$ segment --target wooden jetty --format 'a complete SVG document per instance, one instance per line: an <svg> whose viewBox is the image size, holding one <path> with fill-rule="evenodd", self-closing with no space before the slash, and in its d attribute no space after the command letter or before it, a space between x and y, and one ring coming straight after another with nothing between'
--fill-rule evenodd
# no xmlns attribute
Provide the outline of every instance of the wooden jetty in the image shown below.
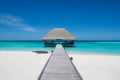
<svg viewBox="0 0 120 80"><path fill-rule="evenodd" d="M61 44L57 44L54 50L46 64L38 79L39 80L82 80L82 79L79 73L74 65L70 59L70 58L65 50Z"/></svg>

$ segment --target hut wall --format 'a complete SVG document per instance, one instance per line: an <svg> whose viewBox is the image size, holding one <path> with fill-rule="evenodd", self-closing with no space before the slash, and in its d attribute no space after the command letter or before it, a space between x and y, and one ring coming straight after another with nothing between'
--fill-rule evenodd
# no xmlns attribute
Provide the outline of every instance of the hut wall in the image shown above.
<svg viewBox="0 0 120 80"><path fill-rule="evenodd" d="M69 47L74 45L74 40L44 40L44 45L47 46L55 46L57 44L62 44L64 46L69 46Z"/></svg>

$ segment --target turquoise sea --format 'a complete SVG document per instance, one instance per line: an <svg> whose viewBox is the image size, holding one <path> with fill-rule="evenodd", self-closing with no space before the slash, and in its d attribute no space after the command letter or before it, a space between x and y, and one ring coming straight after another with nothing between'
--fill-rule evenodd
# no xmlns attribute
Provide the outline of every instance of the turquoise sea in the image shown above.
<svg viewBox="0 0 120 80"><path fill-rule="evenodd" d="M120 42L118 41L76 41L74 46L72 47L65 47L65 49L69 52L74 52L78 54L82 54L79 52L90 52L91 55L91 53L94 54L104 54L102 55L106 54L115 55L120 55ZM42 51L40 50L45 51L50 51L54 49L54 47L45 47L43 42L41 41L0 41L0 51Z"/></svg>

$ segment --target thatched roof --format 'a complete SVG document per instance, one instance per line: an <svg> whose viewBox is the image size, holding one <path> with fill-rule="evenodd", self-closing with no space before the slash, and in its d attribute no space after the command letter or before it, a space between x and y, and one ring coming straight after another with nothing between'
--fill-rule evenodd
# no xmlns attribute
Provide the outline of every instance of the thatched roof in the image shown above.
<svg viewBox="0 0 120 80"><path fill-rule="evenodd" d="M42 38L42 40L54 40L58 39L65 40L76 40L76 38L65 29L63 28L54 28L54 29L47 34L47 35Z"/></svg>

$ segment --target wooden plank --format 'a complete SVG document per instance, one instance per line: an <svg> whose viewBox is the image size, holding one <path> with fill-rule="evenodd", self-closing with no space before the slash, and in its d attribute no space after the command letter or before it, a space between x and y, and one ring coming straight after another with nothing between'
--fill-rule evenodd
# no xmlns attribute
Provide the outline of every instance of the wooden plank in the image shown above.
<svg viewBox="0 0 120 80"><path fill-rule="evenodd" d="M57 44L54 51L53 52L50 57L43 70L38 79L39 80L82 80L81 76L80 75L72 62L69 57L65 50L61 44Z"/></svg>

